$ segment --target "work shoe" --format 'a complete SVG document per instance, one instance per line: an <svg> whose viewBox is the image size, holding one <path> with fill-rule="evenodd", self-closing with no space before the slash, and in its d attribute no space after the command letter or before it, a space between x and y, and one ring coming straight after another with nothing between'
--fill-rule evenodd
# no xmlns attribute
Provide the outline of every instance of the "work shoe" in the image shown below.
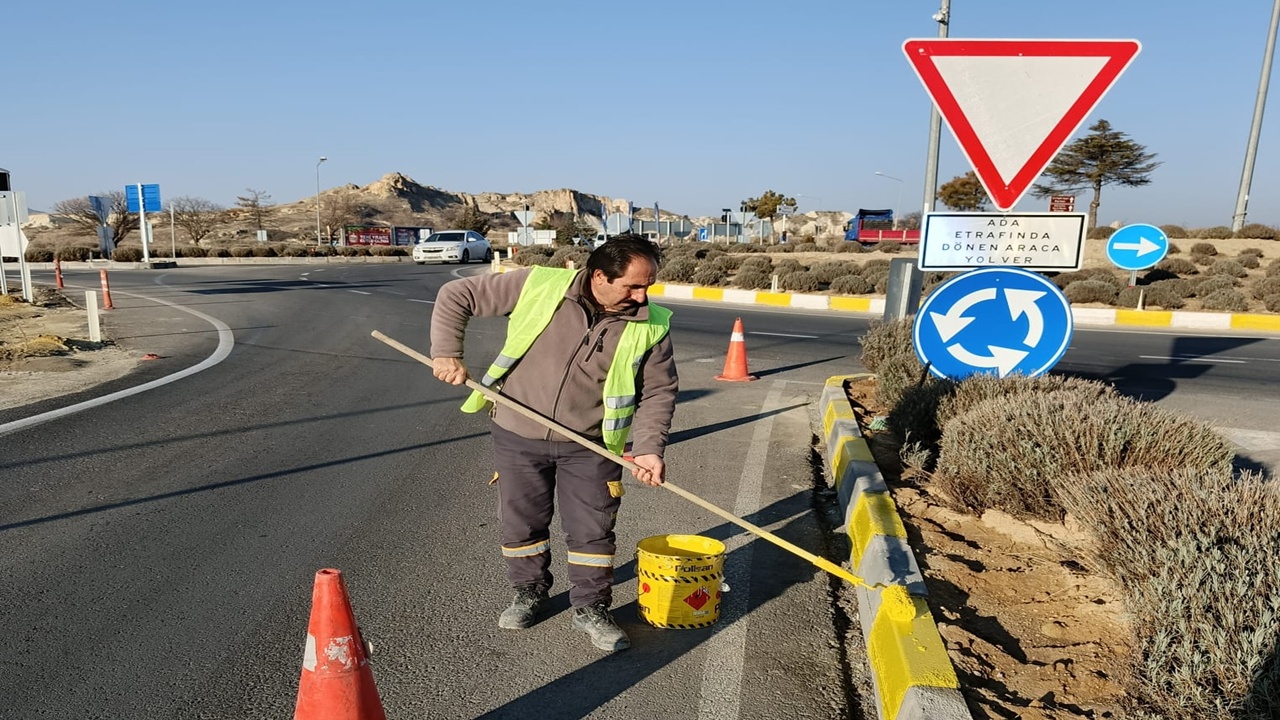
<svg viewBox="0 0 1280 720"><path fill-rule="evenodd" d="M510 606L501 613L498 623L500 628L516 630L525 629L536 623L539 614L545 607L548 601L548 595L546 591L531 587L518 587Z"/></svg>
<svg viewBox="0 0 1280 720"><path fill-rule="evenodd" d="M587 633L596 648L611 652L629 648L631 644L627 635L611 616L606 603L600 602L592 605L575 609L571 618L571 628Z"/></svg>

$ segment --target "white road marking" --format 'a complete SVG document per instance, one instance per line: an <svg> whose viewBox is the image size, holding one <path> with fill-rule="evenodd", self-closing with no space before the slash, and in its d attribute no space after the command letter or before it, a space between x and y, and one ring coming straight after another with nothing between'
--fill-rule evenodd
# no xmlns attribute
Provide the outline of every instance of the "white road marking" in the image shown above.
<svg viewBox="0 0 1280 720"><path fill-rule="evenodd" d="M430 304L435 304L435 301L431 300L413 299L412 298L407 300L411 302L416 302Z"/></svg>
<svg viewBox="0 0 1280 720"><path fill-rule="evenodd" d="M1219 358L1210 356L1194 356L1190 355L1176 356L1161 356L1139 355L1139 359L1146 359L1163 360L1183 362L1221 363L1230 364L1246 364L1247 360L1240 360Z"/></svg>
<svg viewBox="0 0 1280 720"><path fill-rule="evenodd" d="M368 292L351 289L348 289L348 292L365 295L370 295L373 293Z"/></svg>
<svg viewBox="0 0 1280 720"><path fill-rule="evenodd" d="M1218 427L1214 428L1231 442L1246 450L1255 451L1267 451L1280 449L1280 432L1265 431L1241 428Z"/></svg>
<svg viewBox="0 0 1280 720"><path fill-rule="evenodd" d="M193 315L213 325L218 332L219 342L214 352L202 362L177 372L140 385L59 409L0 425L0 436L65 417L159 387L195 374L214 366L224 360L230 353L234 345L234 335L229 326L214 317L169 301L128 292L117 289L114 293L162 304Z"/></svg>
<svg viewBox="0 0 1280 720"><path fill-rule="evenodd" d="M746 334L794 338L809 339L818 339L820 336L797 334L762 332L751 331Z"/></svg>
<svg viewBox="0 0 1280 720"><path fill-rule="evenodd" d="M741 688L749 618L747 607L750 595L750 573L753 553L751 543L754 538L744 530L725 541L726 553L724 576L735 578L730 590L722 598L720 622L725 626L705 643L707 658L705 662L700 693L699 718L726 720L739 717ZM740 517L760 510L760 500L770 435L772 431L773 415L767 415L757 422L743 468L733 513ZM787 381L775 381L763 405L762 411L767 412L781 404L781 395Z"/></svg>

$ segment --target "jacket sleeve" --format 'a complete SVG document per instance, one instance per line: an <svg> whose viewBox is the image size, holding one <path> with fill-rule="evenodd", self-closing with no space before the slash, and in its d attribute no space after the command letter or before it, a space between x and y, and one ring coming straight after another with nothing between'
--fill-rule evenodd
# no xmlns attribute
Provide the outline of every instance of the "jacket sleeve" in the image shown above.
<svg viewBox="0 0 1280 720"><path fill-rule="evenodd" d="M472 317L495 317L509 314L515 307L530 272L527 268L510 272L476 275L453 280L443 285L437 296L430 323L431 352L434 357L463 358L466 325Z"/></svg>
<svg viewBox="0 0 1280 720"><path fill-rule="evenodd" d="M630 436L633 455L655 454L662 456L665 450L674 413L679 384L670 332L645 355L639 377L637 391L639 398Z"/></svg>

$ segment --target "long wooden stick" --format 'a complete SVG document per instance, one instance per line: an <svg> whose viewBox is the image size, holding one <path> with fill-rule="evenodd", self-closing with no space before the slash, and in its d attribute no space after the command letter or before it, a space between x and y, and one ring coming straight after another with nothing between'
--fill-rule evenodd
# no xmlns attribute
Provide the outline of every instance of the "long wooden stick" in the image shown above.
<svg viewBox="0 0 1280 720"><path fill-rule="evenodd" d="M858 586L871 587L862 579L826 559L811 553L665 480L661 486L730 522L806 560L822 570ZM466 386L481 393L488 399L512 410L552 430L632 471L642 469L633 462L614 454L596 443L542 415L468 378L465 382ZM375 330L371 333L374 338L434 369L433 359Z"/></svg>

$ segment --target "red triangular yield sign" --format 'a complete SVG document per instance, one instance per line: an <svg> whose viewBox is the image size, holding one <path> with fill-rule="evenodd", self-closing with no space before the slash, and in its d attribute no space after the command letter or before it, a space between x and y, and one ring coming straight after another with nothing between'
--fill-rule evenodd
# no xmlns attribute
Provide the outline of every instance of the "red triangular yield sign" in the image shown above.
<svg viewBox="0 0 1280 720"><path fill-rule="evenodd" d="M902 47L907 57L998 210L1011 211L1142 48L1137 40L1031 40L908 39Z"/></svg>

